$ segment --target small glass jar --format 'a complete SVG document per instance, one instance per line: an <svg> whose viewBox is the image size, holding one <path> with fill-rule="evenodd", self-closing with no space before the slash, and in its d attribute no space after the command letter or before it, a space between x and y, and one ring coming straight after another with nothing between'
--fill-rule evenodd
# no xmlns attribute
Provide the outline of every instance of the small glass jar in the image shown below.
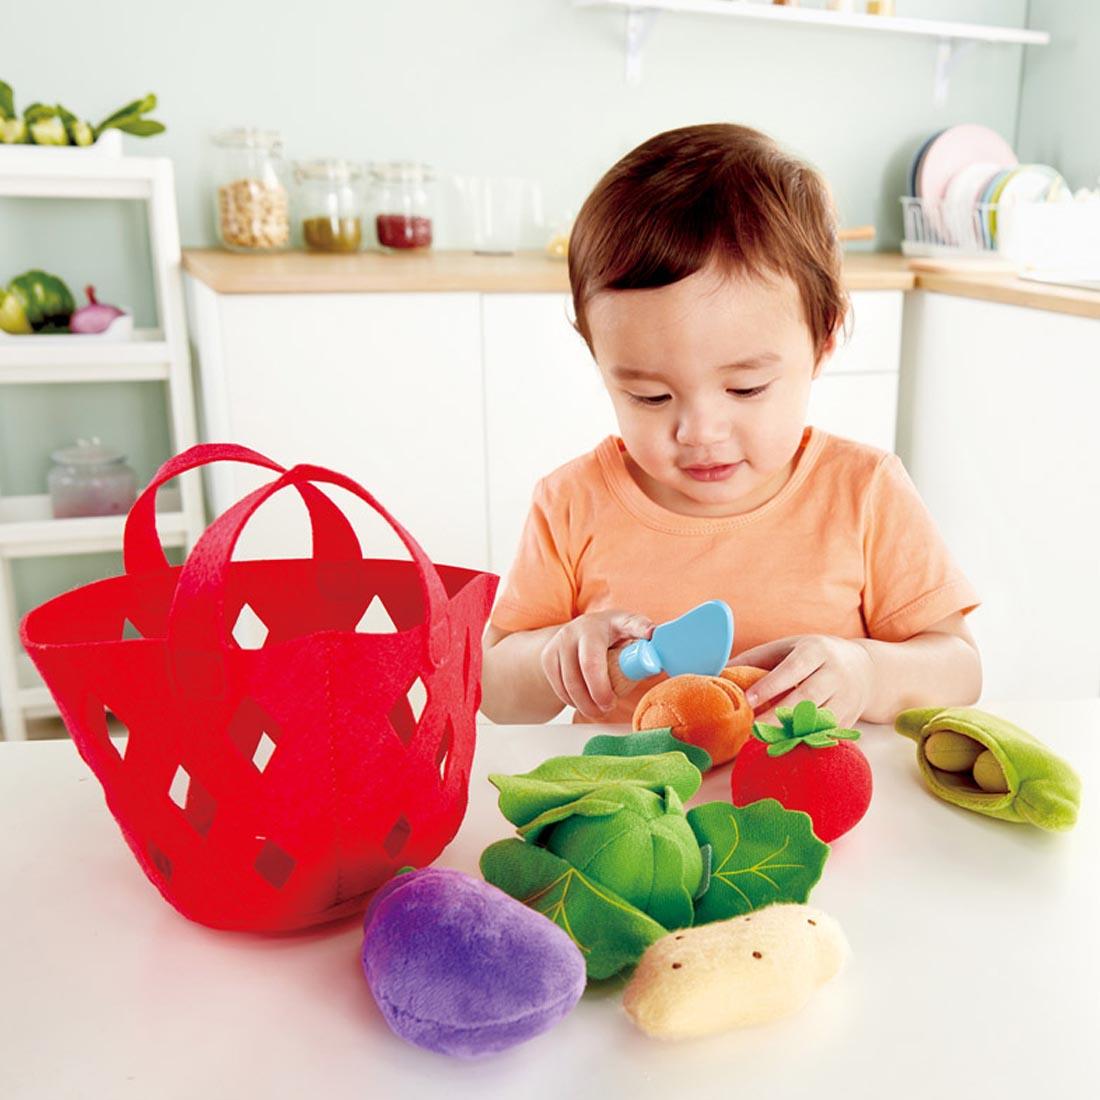
<svg viewBox="0 0 1100 1100"><path fill-rule="evenodd" d="M75 446L58 449L50 454L53 464L47 478L54 518L126 514L134 503L137 493L136 472L126 463L124 454L94 438L90 440L78 440Z"/></svg>
<svg viewBox="0 0 1100 1100"><path fill-rule="evenodd" d="M301 213L303 239L307 249L326 252L355 252L360 249L362 238L363 181L361 167L344 160L324 159L295 163L296 204Z"/></svg>
<svg viewBox="0 0 1100 1100"><path fill-rule="evenodd" d="M373 194L372 206L375 212L375 225L379 247L386 251L399 251L430 248L432 243L434 208L434 172L429 166L412 162L373 163L370 168Z"/></svg>
<svg viewBox="0 0 1100 1100"><path fill-rule="evenodd" d="M244 128L224 131L214 135L212 139L218 154L215 179L218 235L225 248L240 252L268 252L286 249L290 244L289 169L283 154L282 139L278 132Z"/></svg>

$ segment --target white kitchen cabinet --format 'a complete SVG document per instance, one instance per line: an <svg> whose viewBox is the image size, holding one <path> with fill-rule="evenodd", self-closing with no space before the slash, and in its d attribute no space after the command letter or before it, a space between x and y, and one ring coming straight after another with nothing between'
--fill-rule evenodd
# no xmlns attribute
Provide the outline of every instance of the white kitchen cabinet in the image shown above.
<svg viewBox="0 0 1100 1100"><path fill-rule="evenodd" d="M969 619L983 655L985 696L1002 698L1094 697L1100 689L1100 469L1100 439L1096 418L1100 403L1100 320L922 291L911 293L906 303L898 438L899 452L958 561L976 587L983 604Z"/></svg>
<svg viewBox="0 0 1100 1100"><path fill-rule="evenodd" d="M219 294L189 276L189 301L200 366L205 438L248 445L285 465L311 461L358 479L416 537L434 561L482 568L488 559L479 295L470 293ZM242 538L240 557L295 556L310 552L305 510L290 490L263 506ZM362 504L335 490L354 522L368 557L408 557L395 535ZM216 466L210 482L213 511L218 513L271 475L236 463Z"/></svg>
<svg viewBox="0 0 1100 1100"><path fill-rule="evenodd" d="M566 461L593 448L605 435L617 431L611 404L583 340L569 325L570 299L562 294L485 294L483 315L488 487L491 567L498 572L506 571L514 555L536 481ZM810 421L825 430L893 450L903 295L901 291L864 291L853 293L853 323L850 341L838 350L811 389Z"/></svg>

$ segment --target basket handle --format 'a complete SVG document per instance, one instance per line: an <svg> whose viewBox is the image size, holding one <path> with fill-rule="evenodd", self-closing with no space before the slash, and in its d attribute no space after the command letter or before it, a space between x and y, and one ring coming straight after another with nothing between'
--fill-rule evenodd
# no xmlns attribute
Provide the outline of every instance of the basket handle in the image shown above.
<svg viewBox="0 0 1100 1100"><path fill-rule="evenodd" d="M411 555L417 569L426 610L428 659L434 669L445 663L450 650L449 598L437 570L413 536L364 488L349 477L316 465L303 464L286 471L277 479L257 488L217 518L200 537L180 572L168 618L167 631L170 651L182 683L211 697L220 696L224 683L216 650L236 645L225 619L225 597L228 570L236 543L249 519L266 500L289 485L301 490L311 482L327 483L343 488L368 504L389 524Z"/></svg>
<svg viewBox="0 0 1100 1100"><path fill-rule="evenodd" d="M156 528L155 502L157 490L167 482L183 473L217 461L236 461L263 467L281 475L286 472L286 467L249 448L234 444L208 443L193 446L164 462L131 508L125 527L123 551L125 573L133 574L157 571L170 568ZM314 556L328 560L359 560L362 556L361 546L353 529L338 505L310 483L302 483L297 486L309 513L312 526Z"/></svg>

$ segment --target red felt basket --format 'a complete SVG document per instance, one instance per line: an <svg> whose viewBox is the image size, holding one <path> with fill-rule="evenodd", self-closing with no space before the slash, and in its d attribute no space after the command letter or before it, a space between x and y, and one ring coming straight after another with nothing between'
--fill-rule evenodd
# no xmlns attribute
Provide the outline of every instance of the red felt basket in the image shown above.
<svg viewBox="0 0 1100 1100"><path fill-rule="evenodd" d="M453 837L464 817L480 695L481 635L499 579L492 574L433 564L410 534L362 486L340 474L309 464L286 469L243 446L213 444L194 447L164 464L130 511L124 533L124 575L75 589L32 610L22 622L21 640L51 690L78 750L103 786L108 806L146 875L180 914L214 928L273 932L304 928L353 913L400 865L428 865ZM270 469L278 476L232 506L205 531L182 566L168 565L154 527L156 488L185 471L218 460L240 460ZM302 496L312 524L313 554L309 559L231 561L243 526L266 499L290 486ZM392 526L413 560L365 559L346 516L318 484L340 486L367 502ZM246 603L269 630L261 648L241 648L231 632ZM355 628L376 595L389 613L396 632L370 635ZM108 737L108 711L129 731L121 749ZM427 697L418 719L408 697L419 680ZM142 636L123 638L127 619Z"/></svg>

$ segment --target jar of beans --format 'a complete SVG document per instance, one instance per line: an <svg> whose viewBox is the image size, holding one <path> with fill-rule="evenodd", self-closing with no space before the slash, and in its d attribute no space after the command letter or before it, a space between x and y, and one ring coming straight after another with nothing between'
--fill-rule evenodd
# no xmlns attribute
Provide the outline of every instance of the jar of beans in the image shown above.
<svg viewBox="0 0 1100 1100"><path fill-rule="evenodd" d="M434 208L434 172L428 165L411 162L372 163L370 170L372 185L372 207L375 213L375 227L379 246L385 251L401 251L430 248L432 243Z"/></svg>
<svg viewBox="0 0 1100 1100"><path fill-rule="evenodd" d="M359 250L362 236L362 171L359 165L340 159L323 159L295 163L295 177L297 185L296 204L300 210L303 240L308 250L327 252L355 252Z"/></svg>
<svg viewBox="0 0 1100 1100"><path fill-rule="evenodd" d="M290 243L289 169L283 154L282 138L278 132L244 128L224 131L212 136L217 155L216 178L216 202L219 239L227 249L244 252L268 252L288 248Z"/></svg>

